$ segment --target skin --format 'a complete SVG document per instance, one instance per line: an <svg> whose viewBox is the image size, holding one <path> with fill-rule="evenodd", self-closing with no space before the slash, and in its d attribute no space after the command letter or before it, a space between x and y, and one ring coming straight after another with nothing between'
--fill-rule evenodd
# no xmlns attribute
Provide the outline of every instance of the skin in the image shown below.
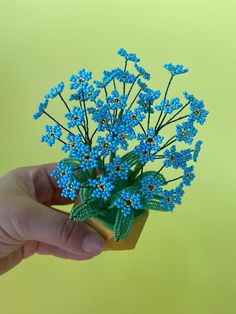
<svg viewBox="0 0 236 314"><path fill-rule="evenodd" d="M50 174L56 168L57 164L53 164L39 165L27 167L21 167L10 171L0 178L0 275L4 274L25 259L31 256L35 253L53 255L62 258L78 260L88 260L102 252L104 245L104 241L101 235L88 225L82 222L77 222L69 220L69 214L52 207L54 205L63 205L72 203L73 202L61 196L61 190L56 183L56 179L51 177Z"/></svg>

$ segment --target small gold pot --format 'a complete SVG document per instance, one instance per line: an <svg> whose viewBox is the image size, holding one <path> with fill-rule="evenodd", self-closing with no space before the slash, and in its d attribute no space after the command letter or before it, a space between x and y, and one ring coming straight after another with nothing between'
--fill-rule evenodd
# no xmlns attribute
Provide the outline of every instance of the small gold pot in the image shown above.
<svg viewBox="0 0 236 314"><path fill-rule="evenodd" d="M105 242L104 246L104 250L125 250L134 249L141 234L143 228L146 222L149 212L145 210L140 215L135 218L135 221L131 229L129 234L125 240L121 240L117 241L114 240L113 229L107 225L106 221L102 219L98 218L92 218L85 221L83 221L92 227L100 233L104 238ZM74 206L78 204L80 201L79 197L75 202Z"/></svg>

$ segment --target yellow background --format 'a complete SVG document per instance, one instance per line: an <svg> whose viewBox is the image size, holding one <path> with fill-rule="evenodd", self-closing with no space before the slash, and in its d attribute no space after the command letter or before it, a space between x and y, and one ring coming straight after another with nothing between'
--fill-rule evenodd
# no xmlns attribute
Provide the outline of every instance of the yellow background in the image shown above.
<svg viewBox="0 0 236 314"><path fill-rule="evenodd" d="M177 207L173 213L152 212L136 249L132 251L118 252L107 252L90 261L77 262L48 256L35 255L10 272L0 278L0 314L40 314L89 313L138 314L146 313L181 314L210 314L235 313L236 300L235 296L236 262L235 239L236 235L235 168L235 126L236 104L235 100L236 0L118 0L66 0L0 0L0 7L0 119L1 175L15 167L46 163L60 160L64 155L56 145L51 149L45 144L40 142L40 137L48 120L44 119L33 121L32 116L45 93L60 80L65 81L81 67L94 71L94 78L98 78L103 69L109 69L120 64L120 57L115 53L120 46L138 54L144 67L152 74L151 86L164 89L169 74L161 67L165 62L181 63L190 68L189 73L177 78L172 86L179 95L185 89L195 94L197 98L204 99L210 113L207 124L199 130L199 136L205 141L196 169L197 178L184 197L182 205Z"/></svg>

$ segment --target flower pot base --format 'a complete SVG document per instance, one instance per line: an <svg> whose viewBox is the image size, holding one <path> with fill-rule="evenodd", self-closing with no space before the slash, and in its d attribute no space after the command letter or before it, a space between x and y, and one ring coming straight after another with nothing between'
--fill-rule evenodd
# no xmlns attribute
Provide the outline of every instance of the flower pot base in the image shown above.
<svg viewBox="0 0 236 314"><path fill-rule="evenodd" d="M104 246L104 250L125 250L134 249L141 233L148 216L148 211L145 211L137 217L136 216L135 221L129 234L125 240L121 240L117 241L114 240L113 230L111 228L107 227L105 223L100 219L96 218L92 218L85 221L86 223L98 231L104 238L105 242Z"/></svg>

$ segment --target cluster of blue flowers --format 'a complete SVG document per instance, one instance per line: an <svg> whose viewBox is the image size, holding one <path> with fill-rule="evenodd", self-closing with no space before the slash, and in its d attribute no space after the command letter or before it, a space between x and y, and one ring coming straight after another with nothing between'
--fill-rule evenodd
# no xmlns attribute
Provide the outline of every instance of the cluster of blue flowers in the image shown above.
<svg viewBox="0 0 236 314"><path fill-rule="evenodd" d="M58 162L58 169L53 170L51 174L52 177L60 179L57 182L59 186L62 190L61 195L67 198L69 198L73 200L77 197L78 190L80 189L81 185L81 183L73 177L74 172L72 168L71 167L66 165L62 162Z"/></svg>
<svg viewBox="0 0 236 314"><path fill-rule="evenodd" d="M39 103L37 112L33 116L36 120L44 115L53 121L54 125L46 125L46 134L42 135L41 140L51 146L57 142L62 144L61 148L63 152L68 153L69 160L76 162L77 168L60 161L57 168L52 172L52 176L58 179L58 184L62 191L63 196L75 200L82 189L89 191L87 198L101 201L104 207L119 209L124 217L129 216L132 211L140 210L148 204L155 209L172 211L175 205L181 203L181 199L184 194L184 187L189 186L195 177L194 166L188 163L196 162L203 142L199 140L192 147L178 150L177 143L192 145L197 133L197 125L203 125L208 114L203 101L185 91L182 100L178 97L168 98L168 91L175 76L180 75L188 71L183 65L170 63L163 65L170 75L167 87L162 96L160 90L155 90L148 87L146 81L150 81L150 75L144 68L139 65L140 60L135 53L129 53L121 47L117 52L124 60L124 66L104 71L101 80L92 81L92 72L82 69L70 77L70 88L73 92L69 97L68 101L63 98L64 82L60 83L46 94L43 101ZM49 103L56 98L60 100L66 111L65 115L66 125L60 122L50 115L48 111ZM176 122L175 134L167 139L162 133L163 129ZM169 178L166 172L169 167L182 171L180 176ZM83 182L76 174L78 170L84 173ZM149 174L146 167L151 164L155 170ZM72 109L68 102L73 102Z"/></svg>

